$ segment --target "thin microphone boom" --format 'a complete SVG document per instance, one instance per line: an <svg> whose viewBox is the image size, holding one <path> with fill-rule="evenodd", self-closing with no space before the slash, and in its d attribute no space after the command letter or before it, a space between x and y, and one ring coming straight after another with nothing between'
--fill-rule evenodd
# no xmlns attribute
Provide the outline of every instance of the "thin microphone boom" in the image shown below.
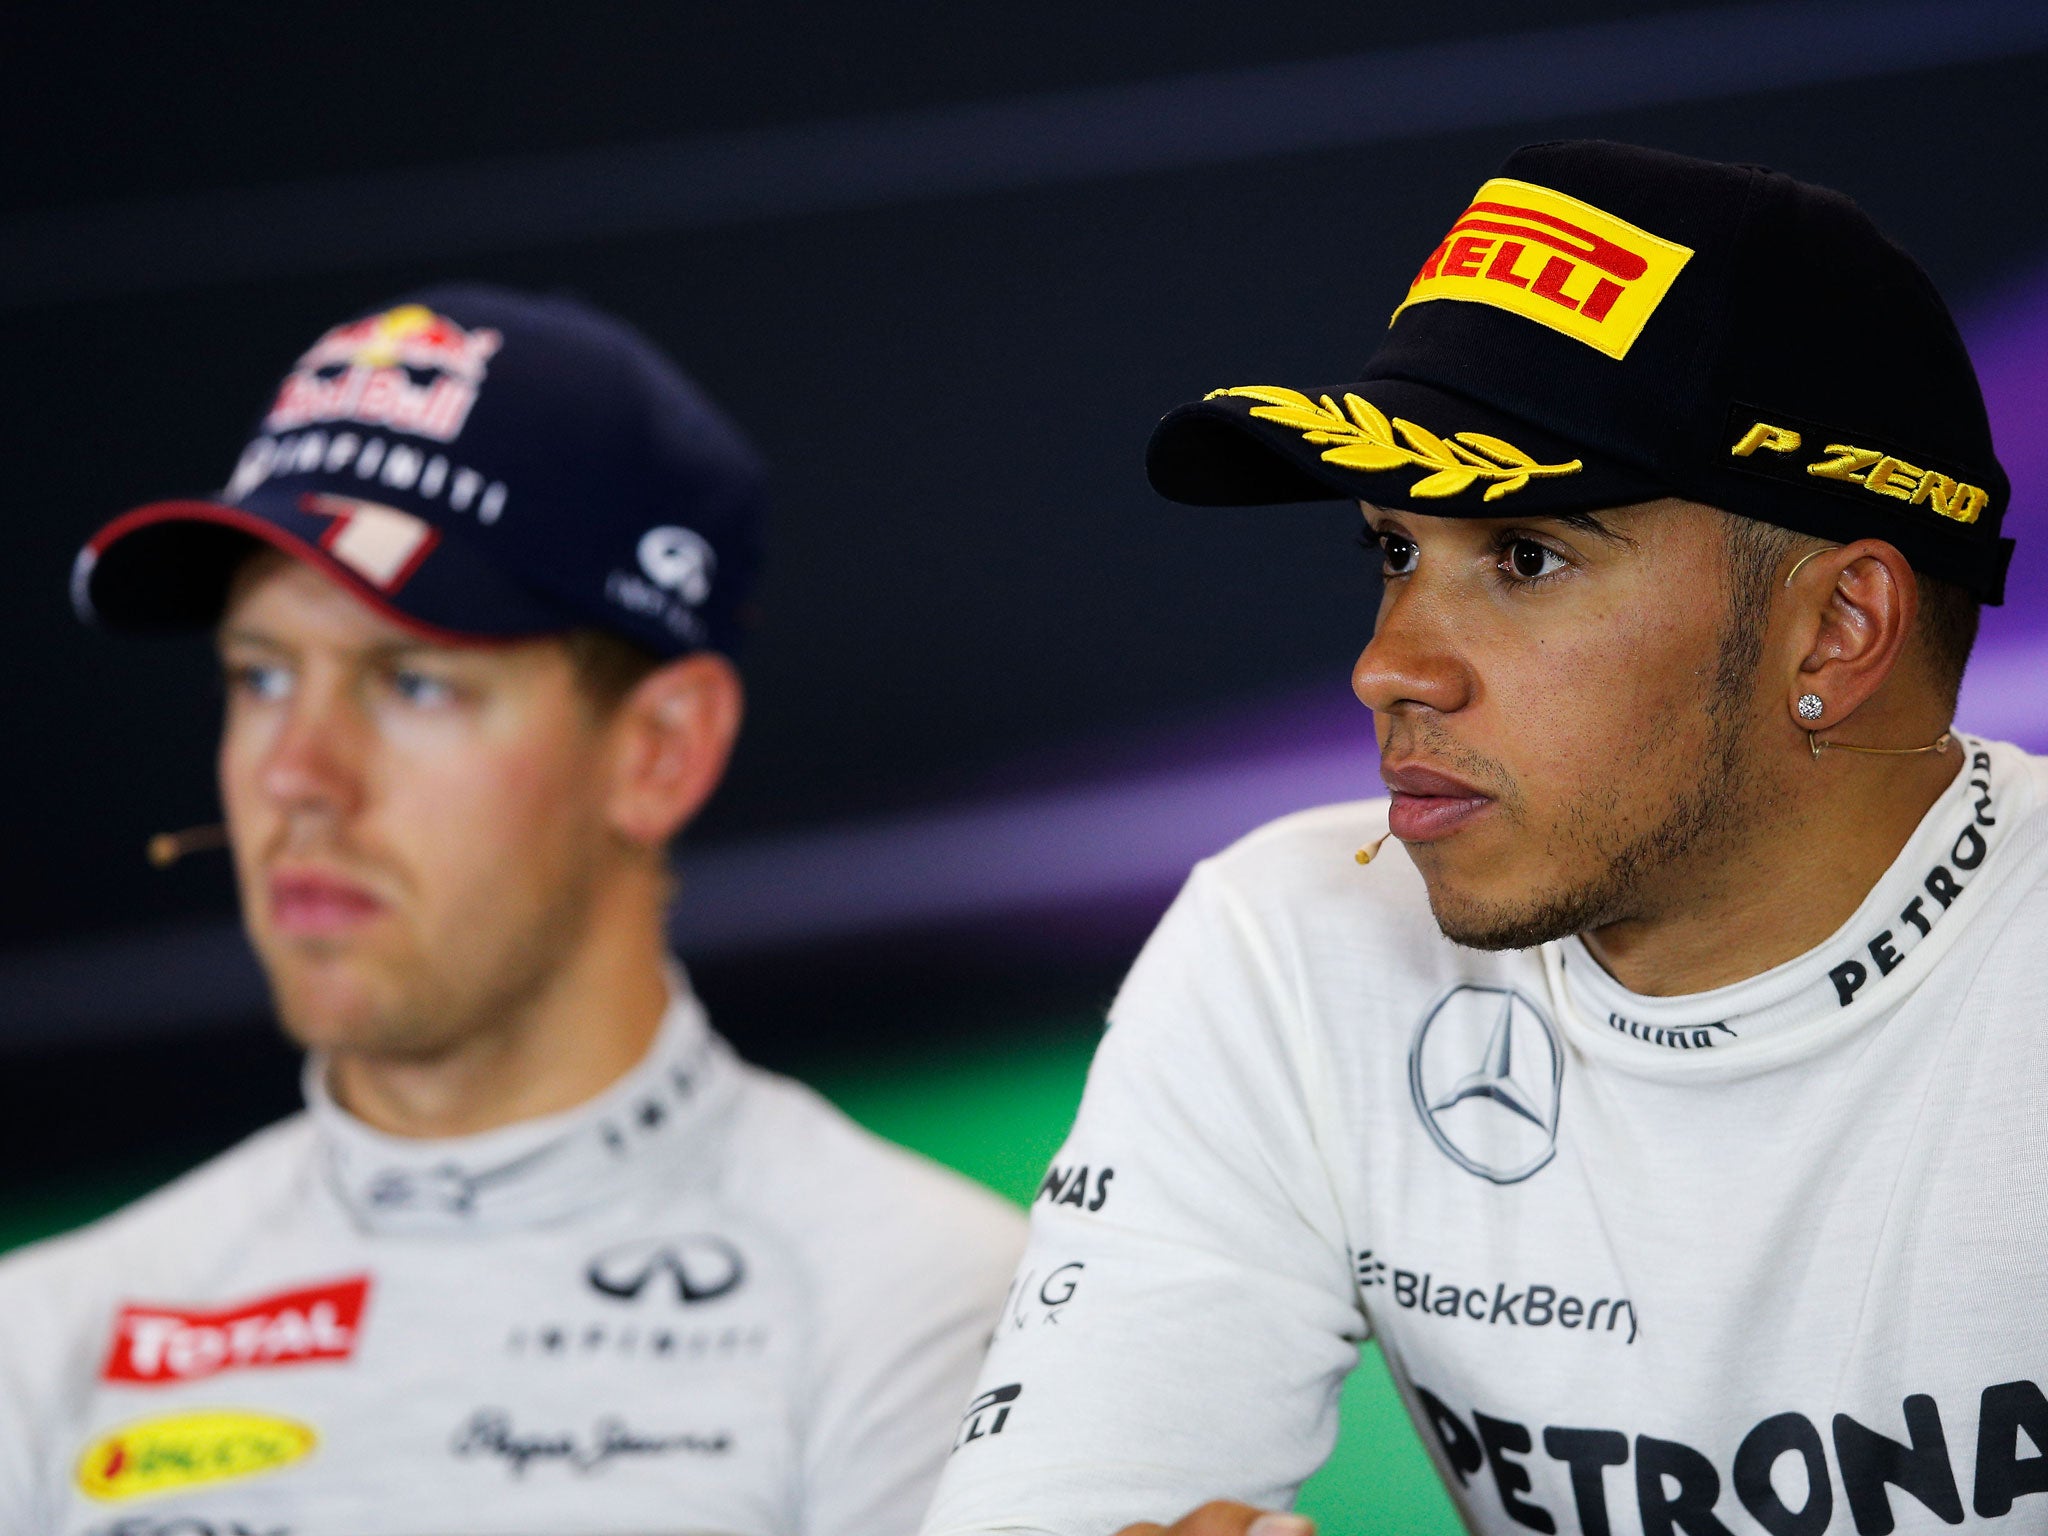
<svg viewBox="0 0 2048 1536"><path fill-rule="evenodd" d="M153 868L164 869L191 853L225 848L228 844L227 830L223 824L212 824L171 832L161 832L150 837L146 845L146 857Z"/></svg>

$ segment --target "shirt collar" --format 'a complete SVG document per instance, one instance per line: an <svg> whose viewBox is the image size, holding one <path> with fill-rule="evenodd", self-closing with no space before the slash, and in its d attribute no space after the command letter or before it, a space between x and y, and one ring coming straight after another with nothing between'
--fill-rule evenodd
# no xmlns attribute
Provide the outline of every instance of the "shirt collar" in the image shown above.
<svg viewBox="0 0 2048 1536"><path fill-rule="evenodd" d="M463 1137L420 1139L391 1136L363 1123L336 1102L327 1085L327 1059L316 1054L305 1064L304 1087L326 1182L358 1228L372 1233L469 1235L550 1225L659 1186L670 1189L693 1164L702 1164L708 1126L729 1094L734 1078L730 1052L711 1031L703 1009L679 971L672 980L671 1000L648 1051L637 1066L593 1099L566 1111Z"/></svg>
<svg viewBox="0 0 2048 1536"><path fill-rule="evenodd" d="M1633 992L1611 977L1577 935L1546 947L1548 965L1567 1005L1562 1011L1583 1043L1600 1054L1635 1053L1648 1057L1729 1057L1787 1037L1809 1023L1837 1016L1853 1003L1882 1010L1902 997L1921 967L1892 980L1907 957L1942 932L1952 906L2034 804L2034 784L2023 755L2011 747L1958 736L1965 755L1963 769L1936 802L1852 916L1823 943L1788 962L1728 986L1694 994L1652 997Z"/></svg>

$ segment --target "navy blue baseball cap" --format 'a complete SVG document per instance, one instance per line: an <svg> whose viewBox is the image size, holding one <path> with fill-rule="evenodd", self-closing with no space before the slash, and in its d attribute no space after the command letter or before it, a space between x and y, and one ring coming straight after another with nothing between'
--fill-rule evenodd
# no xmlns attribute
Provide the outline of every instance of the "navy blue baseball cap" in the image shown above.
<svg viewBox="0 0 2048 1536"><path fill-rule="evenodd" d="M434 287L325 332L287 374L223 490L209 496L149 503L112 520L78 554L72 592L81 616L124 630L190 629L218 621L235 568L256 548L268 544L316 566L396 622L434 639L477 643L593 628L611 632L664 659L700 649L735 650L759 553L766 478L759 457L734 425L655 346L625 324L578 301L465 284Z"/></svg>

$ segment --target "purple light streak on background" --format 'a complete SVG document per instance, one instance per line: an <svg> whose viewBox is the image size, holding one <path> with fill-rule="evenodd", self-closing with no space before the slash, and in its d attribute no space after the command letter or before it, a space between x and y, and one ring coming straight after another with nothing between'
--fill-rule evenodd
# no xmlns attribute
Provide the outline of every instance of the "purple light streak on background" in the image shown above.
<svg viewBox="0 0 2048 1536"><path fill-rule="evenodd" d="M1306 807L1381 795L1369 718L1342 685L1348 657L1333 657L1327 686L1040 757L998 777L1015 788L974 802L690 853L683 861L683 897L672 933L686 959L1024 917L1057 912L1081 929L1100 913L1120 912L1117 932L1130 933L1163 907L1192 864L1269 820ZM1984 386L1999 453L2016 487L2005 529L2020 541L2003 609L1988 609L1957 714L1964 730L2048 752L2048 268L1980 308L1966 329ZM178 1028L237 1009L263 1008L263 983L235 925L221 922L53 947L0 965L0 1035L28 1040Z"/></svg>
<svg viewBox="0 0 2048 1536"><path fill-rule="evenodd" d="M785 942L796 932L809 942L896 929L945 926L1015 911L1150 898L1163 902L1196 862L1264 822L1301 808L1383 794L1370 750L1346 747L1255 760L1208 764L1109 786L1039 795L780 838L682 861L682 902L674 930L683 953L728 952Z"/></svg>
<svg viewBox="0 0 2048 1536"><path fill-rule="evenodd" d="M1982 633L1963 686L1957 719L1964 728L2048 752L2048 270L2037 270L1986 305L1964 326L1984 389L1997 449L2015 489L2003 529L2018 540L2003 607L1986 609Z"/></svg>
<svg viewBox="0 0 2048 1536"><path fill-rule="evenodd" d="M2018 540L2004 607L1985 610L1984 641L1994 649L2021 637L2040 637L2048 628L2048 267L2034 272L1985 304L1963 326L1984 389L1997 451L2015 489L2004 532Z"/></svg>

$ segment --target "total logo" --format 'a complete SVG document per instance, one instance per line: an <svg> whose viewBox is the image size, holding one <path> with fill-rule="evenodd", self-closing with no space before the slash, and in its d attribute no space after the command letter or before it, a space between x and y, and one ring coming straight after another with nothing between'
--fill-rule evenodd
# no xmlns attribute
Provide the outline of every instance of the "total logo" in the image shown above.
<svg viewBox="0 0 2048 1536"><path fill-rule="evenodd" d="M362 1275L264 1297L228 1309L200 1311L128 1303L119 1312L101 1375L107 1381L135 1387L195 1382L229 1370L345 1360L354 1352L371 1277Z"/></svg>
<svg viewBox="0 0 2048 1536"><path fill-rule="evenodd" d="M472 331L422 305L410 304L340 326L325 333L300 359L282 385L263 427L274 434L320 422L345 420L445 442L453 441L464 427L490 360L502 345L501 333L485 327Z"/></svg>
<svg viewBox="0 0 2048 1536"><path fill-rule="evenodd" d="M160 1417L129 1424L100 1435L79 1455L75 1470L76 1485L89 1498L107 1503L159 1495L262 1475L303 1460L318 1446L318 1434L308 1425L280 1416L232 1409L209 1409Z"/></svg>
<svg viewBox="0 0 2048 1536"><path fill-rule="evenodd" d="M1464 1170L1499 1185L1519 1182L1534 1175L1555 1156L1564 1058L1555 1027L1519 989L1463 983L1444 994L1422 1017L1410 1047L1409 1072L1412 1102L1432 1142Z"/></svg>

